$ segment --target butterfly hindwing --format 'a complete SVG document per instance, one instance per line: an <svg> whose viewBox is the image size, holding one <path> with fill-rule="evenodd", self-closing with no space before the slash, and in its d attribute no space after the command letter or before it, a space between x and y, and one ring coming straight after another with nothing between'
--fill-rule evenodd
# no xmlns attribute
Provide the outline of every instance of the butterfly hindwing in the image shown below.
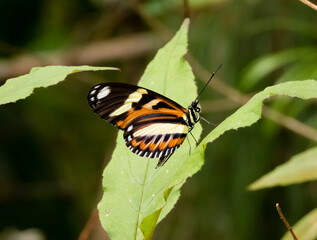
<svg viewBox="0 0 317 240"><path fill-rule="evenodd" d="M124 137L126 144L131 151L141 156L151 158L160 158L158 166L163 165L171 155L183 142L188 132L188 125L186 121L188 114L188 110L184 108L175 102L157 93L147 89L129 84L117 83L102 83L94 87L89 91L88 98L89 103L95 113L99 114L104 119L108 121L124 131Z"/></svg>
<svg viewBox="0 0 317 240"><path fill-rule="evenodd" d="M131 123L124 132L124 137L126 144L131 151L141 156L151 158L160 158L158 166L162 164L163 165L166 161L183 142L188 132L188 127L182 123L172 122L151 122L151 118L140 123L137 119Z"/></svg>

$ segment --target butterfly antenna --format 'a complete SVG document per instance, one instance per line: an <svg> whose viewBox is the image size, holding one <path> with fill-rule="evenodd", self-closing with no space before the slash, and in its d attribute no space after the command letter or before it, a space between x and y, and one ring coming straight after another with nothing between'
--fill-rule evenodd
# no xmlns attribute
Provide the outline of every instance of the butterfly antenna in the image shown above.
<svg viewBox="0 0 317 240"><path fill-rule="evenodd" d="M211 123L200 114L201 119L205 121L206 123L211 124Z"/></svg>
<svg viewBox="0 0 317 240"><path fill-rule="evenodd" d="M210 124L216 127L217 126L219 125L212 122L210 122L206 119L200 114L201 119L208 123L209 124Z"/></svg>
<svg viewBox="0 0 317 240"><path fill-rule="evenodd" d="M212 74L208 81L198 95L196 99L196 101L205 89L214 76L217 72L222 66L222 64L220 64L216 71L212 73Z"/></svg>

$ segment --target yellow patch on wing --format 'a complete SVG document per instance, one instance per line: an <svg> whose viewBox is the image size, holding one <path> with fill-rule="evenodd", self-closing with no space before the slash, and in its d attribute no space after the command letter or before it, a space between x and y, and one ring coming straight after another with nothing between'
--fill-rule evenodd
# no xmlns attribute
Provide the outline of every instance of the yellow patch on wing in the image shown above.
<svg viewBox="0 0 317 240"><path fill-rule="evenodd" d="M109 115L111 117L117 116L124 113L128 111L132 108L132 104L138 102L139 102L142 97L142 94L146 94L148 92L144 89L138 88L140 89L136 89L138 90L130 94L122 106L121 106Z"/></svg>

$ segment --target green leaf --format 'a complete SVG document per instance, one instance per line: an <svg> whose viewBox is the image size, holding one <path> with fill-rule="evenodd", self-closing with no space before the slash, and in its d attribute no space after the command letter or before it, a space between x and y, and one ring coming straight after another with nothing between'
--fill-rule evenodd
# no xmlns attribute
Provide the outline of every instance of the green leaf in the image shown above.
<svg viewBox="0 0 317 240"><path fill-rule="evenodd" d="M241 79L239 83L239 88L247 91L251 89L262 80L269 74L270 74L277 69L291 63L298 61L300 59L306 58L316 51L316 49L312 47L302 47L300 48L289 49L281 52L269 54L259 58L255 60L250 64L246 68L243 72ZM294 79L299 80L298 77Z"/></svg>
<svg viewBox="0 0 317 240"><path fill-rule="evenodd" d="M317 180L317 147L313 148L308 150L293 157L287 162L281 165L269 173L263 176L258 180L251 184L248 188L251 190L257 190L263 188L278 186L284 186L297 183L301 183L306 181Z"/></svg>
<svg viewBox="0 0 317 240"><path fill-rule="evenodd" d="M98 206L101 223L108 233L112 240L119 239L151 239L154 229L158 222L164 218L168 212L172 209L180 194L179 189L189 175L184 175L182 179L174 180L177 176L177 172L181 169L189 154L189 145L185 143L178 149L163 167L155 169L158 160L140 157L133 153L126 147L122 136L122 132L118 132L117 145L115 149L110 162L103 172L103 182L104 194L102 199ZM187 36L189 24L189 20L187 19L172 40L161 49L159 51L147 68L139 83L139 85L156 91L176 101L185 107L191 104L197 95L197 90L194 81L194 77L191 69L189 65L183 58L187 51ZM202 130L200 124L196 124L193 133L197 140Z"/></svg>
<svg viewBox="0 0 317 240"><path fill-rule="evenodd" d="M78 66L48 66L44 67L36 67L31 69L30 73L12 79L8 79L4 85L0 87L0 105L12 102L16 102L17 100L26 98L33 93L33 89L41 87L46 87L54 85L63 80L70 74L83 71L113 70L119 70L118 68L106 67L79 66Z"/></svg>
<svg viewBox="0 0 317 240"><path fill-rule="evenodd" d="M293 230L297 238L301 240L315 240L317 237L317 208L315 208L315 209L303 217L299 222L294 225ZM293 240L293 238L289 232L286 232L283 237L282 240Z"/></svg>

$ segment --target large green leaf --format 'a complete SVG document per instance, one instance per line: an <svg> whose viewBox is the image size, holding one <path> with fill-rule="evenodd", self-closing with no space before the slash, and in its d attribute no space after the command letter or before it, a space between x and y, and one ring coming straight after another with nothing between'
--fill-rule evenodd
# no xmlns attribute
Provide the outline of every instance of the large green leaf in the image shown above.
<svg viewBox="0 0 317 240"><path fill-rule="evenodd" d="M33 89L41 87L46 87L54 85L63 80L70 74L83 71L113 70L120 70L116 68L105 67L79 66L48 66L44 67L36 67L31 69L30 73L12 79L8 79L4 85L0 87L0 105L16 101L27 97L33 93Z"/></svg>
<svg viewBox="0 0 317 240"><path fill-rule="evenodd" d="M284 186L292 184L315 180L317 179L317 147L308 150L293 157L286 163L281 165L275 169L271 172L263 176L258 180L251 184L249 187L250 190L257 190L263 188L278 186Z"/></svg>
<svg viewBox="0 0 317 240"><path fill-rule="evenodd" d="M121 131L117 139L117 144L110 162L104 171L103 180L104 195L98 207L102 225L107 231L111 239L151 239L156 224L172 209L180 194L179 190L187 176L174 184L170 184L174 179L177 172L181 168L189 154L189 146L186 142L173 155L164 166L156 169L157 159L149 159L140 157L135 154L131 153L125 145ZM183 58L187 50L187 37L189 20L185 20L182 26L175 36L167 45L160 49L154 59L148 66L140 81L139 85L156 91L176 101L186 107L196 98L196 88L192 71L189 65ZM200 125L196 124L193 133L197 140L202 130Z"/></svg>
<svg viewBox="0 0 317 240"><path fill-rule="evenodd" d="M303 217L299 222L294 225L293 230L296 236L299 240L316 240L317 236L317 208L312 211ZM293 240L293 238L289 232L286 232L282 239L283 240Z"/></svg>

